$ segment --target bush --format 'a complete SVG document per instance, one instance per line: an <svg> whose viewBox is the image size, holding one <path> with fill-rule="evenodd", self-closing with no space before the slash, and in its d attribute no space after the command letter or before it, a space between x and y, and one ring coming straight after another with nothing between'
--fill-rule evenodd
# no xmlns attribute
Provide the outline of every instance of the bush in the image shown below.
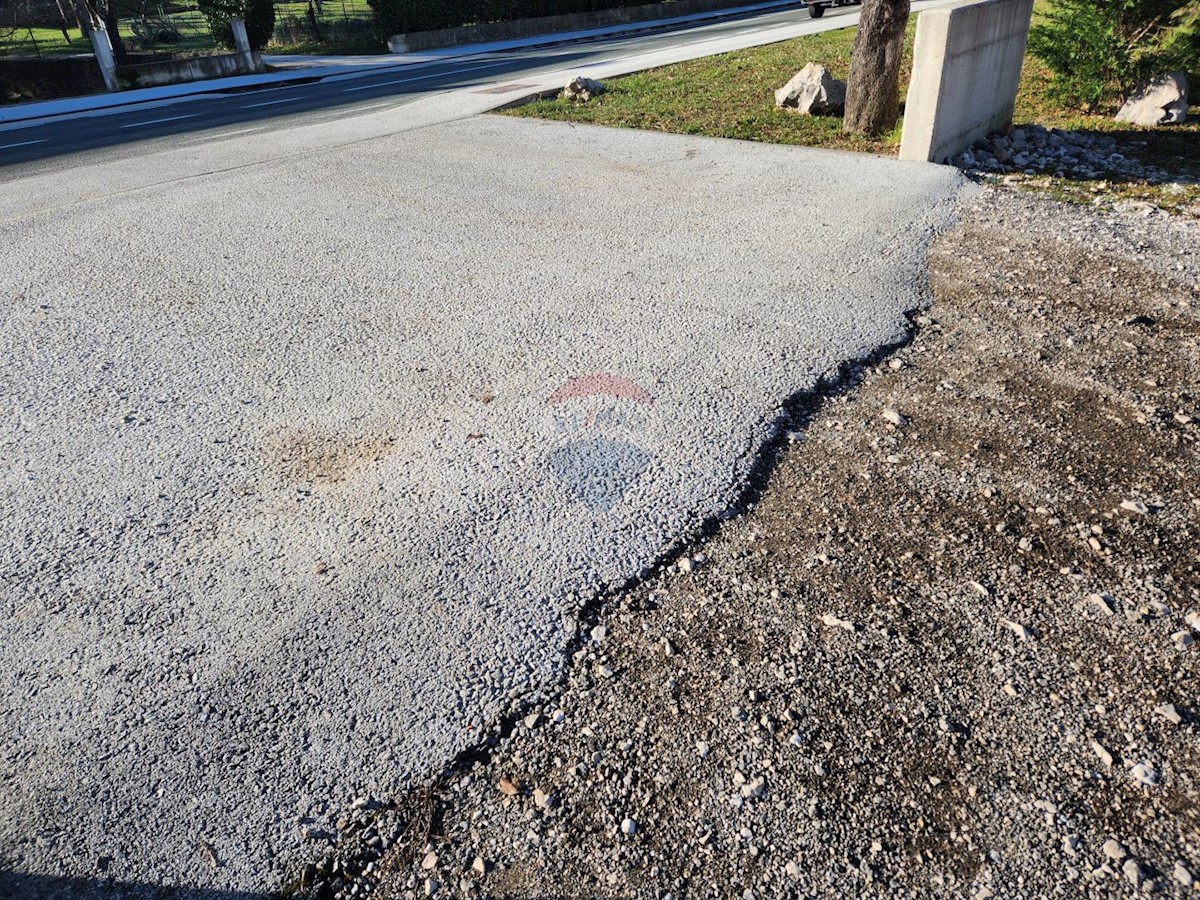
<svg viewBox="0 0 1200 900"><path fill-rule="evenodd" d="M1055 73L1050 95L1066 106L1092 112L1119 104L1142 79L1166 71L1180 69L1194 73L1200 68L1200 0L1055 0L1044 20L1032 28L1028 47Z"/></svg>
<svg viewBox="0 0 1200 900"><path fill-rule="evenodd" d="M252 50L262 50L270 41L274 30L275 16L273 0L199 0L198 5L201 12L205 17L215 41L222 47L233 49L235 45L230 20L236 18L241 18L245 21L248 39Z"/></svg>

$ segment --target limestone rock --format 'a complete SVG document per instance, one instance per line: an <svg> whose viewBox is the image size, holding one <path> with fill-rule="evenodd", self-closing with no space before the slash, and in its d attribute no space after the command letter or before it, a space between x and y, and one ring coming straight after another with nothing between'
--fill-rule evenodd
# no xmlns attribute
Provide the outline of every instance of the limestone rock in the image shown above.
<svg viewBox="0 0 1200 900"><path fill-rule="evenodd" d="M1114 118L1118 121L1144 126L1152 126L1183 123L1186 119L1188 108L1188 82L1184 72L1171 72L1151 78L1139 85Z"/></svg>
<svg viewBox="0 0 1200 900"><path fill-rule="evenodd" d="M581 102L585 102L605 92L607 88L599 81L582 76L578 76L566 85L562 91L561 98Z"/></svg>
<svg viewBox="0 0 1200 900"><path fill-rule="evenodd" d="M775 92L776 106L782 109L793 110L804 115L835 115L843 112L845 104L846 85L842 81L835 79L824 66L810 62L786 84Z"/></svg>

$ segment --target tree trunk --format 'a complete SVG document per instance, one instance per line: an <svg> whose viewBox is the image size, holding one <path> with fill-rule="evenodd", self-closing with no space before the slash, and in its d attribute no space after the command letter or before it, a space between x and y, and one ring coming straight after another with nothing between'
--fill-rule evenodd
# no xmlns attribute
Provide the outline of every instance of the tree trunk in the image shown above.
<svg viewBox="0 0 1200 900"><path fill-rule="evenodd" d="M879 137L893 129L899 120L899 73L906 26L910 10L910 0L864 0L853 48L847 87L844 131Z"/></svg>
<svg viewBox="0 0 1200 900"><path fill-rule="evenodd" d="M103 24L108 33L116 61L120 66L128 62L128 54L122 38L119 32L119 24L118 15L111 0L105 6L103 17Z"/></svg>

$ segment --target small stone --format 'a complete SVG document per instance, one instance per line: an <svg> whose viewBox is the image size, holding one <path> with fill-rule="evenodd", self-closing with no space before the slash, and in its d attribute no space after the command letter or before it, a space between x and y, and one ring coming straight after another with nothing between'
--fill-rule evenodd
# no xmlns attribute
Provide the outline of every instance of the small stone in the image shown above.
<svg viewBox="0 0 1200 900"><path fill-rule="evenodd" d="M980 595L985 598L990 597L991 595L991 590L981 582L972 580L968 584Z"/></svg>
<svg viewBox="0 0 1200 900"><path fill-rule="evenodd" d="M523 722L526 728L532 730L536 728L540 722L540 714L537 712L533 712L524 718Z"/></svg>
<svg viewBox="0 0 1200 900"><path fill-rule="evenodd" d="M597 671L603 678L613 678L614 672L608 665L602 664L597 667Z"/></svg>
<svg viewBox="0 0 1200 900"><path fill-rule="evenodd" d="M799 879L803 874L803 870L799 863L793 860L787 863L785 867L785 872L788 877L794 879Z"/></svg>
<svg viewBox="0 0 1200 900"><path fill-rule="evenodd" d="M424 891L426 897L430 897L437 893L440 887L440 883L436 880L432 878L427 878L424 883Z"/></svg>
<svg viewBox="0 0 1200 900"><path fill-rule="evenodd" d="M1175 880L1181 885L1186 888L1192 887L1194 882L1193 876L1183 863L1177 861L1174 865L1172 873Z"/></svg>
<svg viewBox="0 0 1200 900"><path fill-rule="evenodd" d="M637 824L632 818L625 818L621 823L620 828L622 833L628 836L631 836L635 834L637 829Z"/></svg>
<svg viewBox="0 0 1200 900"><path fill-rule="evenodd" d="M710 748L708 743L704 741L698 741L696 744L697 753L702 760L707 758Z"/></svg>
<svg viewBox="0 0 1200 900"><path fill-rule="evenodd" d="M430 871L436 868L438 864L438 855L433 851L426 853L421 863L421 868L426 871Z"/></svg>
<svg viewBox="0 0 1200 900"><path fill-rule="evenodd" d="M561 724L565 721L566 715L564 711L559 708L552 713L551 719L554 724Z"/></svg>
<svg viewBox="0 0 1200 900"><path fill-rule="evenodd" d="M1183 650L1189 648L1195 641L1194 637L1187 631L1180 631L1171 635L1171 639L1177 649Z"/></svg>
<svg viewBox="0 0 1200 900"><path fill-rule="evenodd" d="M603 625L597 625L591 629L590 634L591 639L596 643L600 643L603 642L607 634L607 627Z"/></svg>
<svg viewBox="0 0 1200 900"><path fill-rule="evenodd" d="M561 99L570 100L578 102L586 102L596 96L605 93L606 87L602 82L582 76L577 76L564 87L560 95Z"/></svg>
<svg viewBox="0 0 1200 900"><path fill-rule="evenodd" d="M1127 854L1127 850L1117 841L1111 838L1103 844L1102 849L1103 854L1111 860L1118 861L1125 858Z"/></svg>
<svg viewBox="0 0 1200 900"><path fill-rule="evenodd" d="M765 795L766 789L766 783L765 778L758 776L749 781L741 786L740 791L741 795L747 799L758 799Z"/></svg>
<svg viewBox="0 0 1200 900"><path fill-rule="evenodd" d="M902 427L910 421L910 419L895 409L888 408L883 410L882 417L887 421L896 427Z"/></svg>
<svg viewBox="0 0 1200 900"><path fill-rule="evenodd" d="M552 791L544 791L540 789L535 789L533 793L533 798L535 803L539 808L548 809L554 805L554 796Z"/></svg>
<svg viewBox="0 0 1200 900"><path fill-rule="evenodd" d="M1113 758L1110 752L1097 741L1091 741L1091 747L1097 756L1105 766L1111 767L1113 763Z"/></svg>
<svg viewBox="0 0 1200 900"><path fill-rule="evenodd" d="M507 796L515 796L520 793L520 789L518 785L506 776L502 776L498 783L499 790Z"/></svg>
<svg viewBox="0 0 1200 900"><path fill-rule="evenodd" d="M1115 608L1115 602L1112 597L1106 594L1094 593L1088 597L1089 602L1106 615L1113 615Z"/></svg>
<svg viewBox="0 0 1200 900"><path fill-rule="evenodd" d="M803 746L804 742L800 734L798 732L793 734L789 740L789 743L794 747L799 748Z"/></svg>
<svg viewBox="0 0 1200 900"><path fill-rule="evenodd" d="M1015 697L1019 696L1019 692L1010 680L1003 685L1003 691L1010 697Z"/></svg>
<svg viewBox="0 0 1200 900"><path fill-rule="evenodd" d="M894 358L889 361L888 365L890 369L894 371L898 371L902 369L904 365L903 361Z"/></svg>
<svg viewBox="0 0 1200 900"><path fill-rule="evenodd" d="M1129 772L1133 779L1146 786L1151 787L1157 785L1160 779L1159 773L1146 763L1136 763Z"/></svg>
<svg viewBox="0 0 1200 900"><path fill-rule="evenodd" d="M1120 507L1123 510L1141 515L1148 515L1149 509L1143 501L1135 500L1126 500L1121 502Z"/></svg>
<svg viewBox="0 0 1200 900"><path fill-rule="evenodd" d="M677 565L680 572L685 573L691 573L694 568L693 560L685 556L678 560Z"/></svg>
<svg viewBox="0 0 1200 900"><path fill-rule="evenodd" d="M486 874L488 867L486 860L481 856L477 856L472 863L472 870L476 872L477 874L482 875Z"/></svg>
<svg viewBox="0 0 1200 900"><path fill-rule="evenodd" d="M1074 856L1078 849L1080 841L1078 835L1068 835L1063 837L1062 843L1063 851L1069 855Z"/></svg>
<svg viewBox="0 0 1200 900"><path fill-rule="evenodd" d="M1185 622L1192 628L1200 632L1200 611L1191 611L1185 617Z"/></svg>
<svg viewBox="0 0 1200 900"><path fill-rule="evenodd" d="M1028 642L1032 640L1034 636L1032 632L1022 624L1006 619L1001 619L1002 624L1016 635L1020 640Z"/></svg>
<svg viewBox="0 0 1200 900"><path fill-rule="evenodd" d="M1122 872L1126 880L1131 886L1135 888L1139 887L1144 879L1144 873L1139 863L1135 860L1131 858L1125 861L1122 867Z"/></svg>
<svg viewBox="0 0 1200 900"><path fill-rule="evenodd" d="M850 621L842 619L828 612L821 617L821 621L826 627L840 628L849 631L854 631L854 625Z"/></svg>
<svg viewBox="0 0 1200 900"><path fill-rule="evenodd" d="M1173 704L1168 703L1159 706L1155 710L1156 713L1169 721L1173 724L1178 725L1182 723L1182 716Z"/></svg>

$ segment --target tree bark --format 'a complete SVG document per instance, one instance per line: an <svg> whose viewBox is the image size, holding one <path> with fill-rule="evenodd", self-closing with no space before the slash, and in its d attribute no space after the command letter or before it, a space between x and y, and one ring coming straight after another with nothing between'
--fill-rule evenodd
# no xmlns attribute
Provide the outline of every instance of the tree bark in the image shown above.
<svg viewBox="0 0 1200 900"><path fill-rule="evenodd" d="M844 131L878 137L892 130L899 120L899 74L906 26L910 11L910 0L864 0L853 48L847 87Z"/></svg>

